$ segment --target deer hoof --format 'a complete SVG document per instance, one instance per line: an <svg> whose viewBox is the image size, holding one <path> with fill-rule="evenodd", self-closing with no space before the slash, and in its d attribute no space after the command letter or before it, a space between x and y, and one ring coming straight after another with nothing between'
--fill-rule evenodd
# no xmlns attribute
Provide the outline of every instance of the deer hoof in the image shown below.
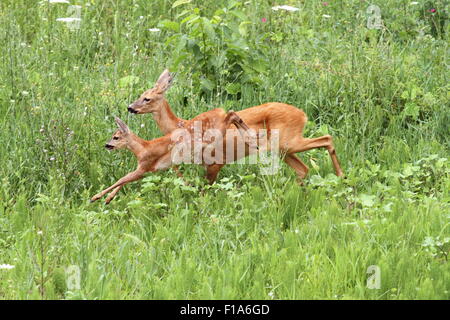
<svg viewBox="0 0 450 320"><path fill-rule="evenodd" d="M102 197L98 195L94 195L96 196L92 197L90 201L91 203L96 201L100 199Z"/></svg>

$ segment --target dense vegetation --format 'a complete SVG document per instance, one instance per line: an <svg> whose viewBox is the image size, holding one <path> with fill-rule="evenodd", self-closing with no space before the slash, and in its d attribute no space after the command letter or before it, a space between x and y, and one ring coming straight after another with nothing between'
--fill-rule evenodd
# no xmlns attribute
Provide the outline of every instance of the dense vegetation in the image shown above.
<svg viewBox="0 0 450 320"><path fill-rule="evenodd" d="M350 299L450 299L450 202L449 130L448 7L445 1L306 1L226 1L70 0L80 6L80 24L55 20L76 15L77 9L66 4L21 0L0 1L0 180L0 298L75 299L190 298L223 299ZM307 138L331 133L347 180L335 177L327 151L315 150L300 155L311 169L303 187L297 184L294 172L284 165L278 175L261 175L257 165L230 165L222 170L218 183L207 187L202 168L185 165L181 170L193 187L188 187L171 171L149 175L145 180L126 187L111 204L89 203L88 198L133 169L136 163L131 152L107 152L103 147L115 128L113 116L120 116L141 137L150 139L161 135L150 115L128 115L126 106L153 83L165 67L177 72L176 81L167 96L176 115L187 119L214 107L238 110L270 101L286 102L303 109L310 117L305 132ZM381 276L380 289L367 288L369 266L378 266ZM298 11L272 10L272 6L286 4L296 7ZM79 273L80 281L70 278Z"/></svg>

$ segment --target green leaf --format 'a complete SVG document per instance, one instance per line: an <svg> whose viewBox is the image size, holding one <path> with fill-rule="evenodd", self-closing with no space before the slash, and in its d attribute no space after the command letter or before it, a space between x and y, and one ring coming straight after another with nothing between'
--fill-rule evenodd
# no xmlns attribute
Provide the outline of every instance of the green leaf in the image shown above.
<svg viewBox="0 0 450 320"><path fill-rule="evenodd" d="M191 10L187 9L188 10L183 10L181 13L176 16L176 19L178 19L191 12Z"/></svg>
<svg viewBox="0 0 450 320"><path fill-rule="evenodd" d="M198 20L200 18L199 16L194 14L190 14L190 15L183 19L180 23L180 24L184 24L185 23L191 24Z"/></svg>
<svg viewBox="0 0 450 320"><path fill-rule="evenodd" d="M239 32L242 37L246 37L247 35L247 25L251 24L251 22L249 21L243 21L239 26Z"/></svg>
<svg viewBox="0 0 450 320"><path fill-rule="evenodd" d="M147 243L143 241L134 235L126 233L123 234L123 235L128 238L132 240L135 244L140 245L143 247L147 247Z"/></svg>
<svg viewBox="0 0 450 320"><path fill-rule="evenodd" d="M406 116L410 116L415 119L419 116L420 110L419 106L414 103L408 103L405 105L405 109L403 110L403 114Z"/></svg>
<svg viewBox="0 0 450 320"><path fill-rule="evenodd" d="M207 18L203 18L202 20L204 29L204 31L207 35L210 40L215 41L213 40L217 37L216 36L213 25L211 23Z"/></svg>
<svg viewBox="0 0 450 320"><path fill-rule="evenodd" d="M375 203L376 196L364 194L361 194L358 198L359 201L363 207L373 207L373 206Z"/></svg>
<svg viewBox="0 0 450 320"><path fill-rule="evenodd" d="M409 99L409 94L408 90L406 90L402 92L401 97L401 98L405 100Z"/></svg>
<svg viewBox="0 0 450 320"><path fill-rule="evenodd" d="M143 206L144 202L141 200L133 200L129 202L128 201L127 207L130 208L138 208Z"/></svg>
<svg viewBox="0 0 450 320"><path fill-rule="evenodd" d="M120 88L127 88L139 83L139 77L131 75L127 76L126 76L120 79L119 80L118 84Z"/></svg>
<svg viewBox="0 0 450 320"><path fill-rule="evenodd" d="M191 0L179 0L175 1L172 5L172 9L177 7L181 5L187 4L191 2Z"/></svg>
<svg viewBox="0 0 450 320"><path fill-rule="evenodd" d="M201 86L202 84L203 89L206 89L208 91L212 91L214 88L215 87L214 83L210 80L206 78L204 78L200 80Z"/></svg>
<svg viewBox="0 0 450 320"><path fill-rule="evenodd" d="M240 92L241 90L241 85L238 83L228 83L225 88L226 88L226 90L229 94L234 95Z"/></svg>
<svg viewBox="0 0 450 320"><path fill-rule="evenodd" d="M413 100L418 96L416 95L420 92L420 88L414 86L411 91L411 100Z"/></svg>
<svg viewBox="0 0 450 320"><path fill-rule="evenodd" d="M248 18L246 14L241 11L237 10L234 10L230 11L230 13L239 19L243 21L248 20Z"/></svg>
<svg viewBox="0 0 450 320"><path fill-rule="evenodd" d="M162 20L158 25L159 27L164 28L171 31L178 32L179 32L180 28L180 27L179 23L173 21L167 20Z"/></svg>

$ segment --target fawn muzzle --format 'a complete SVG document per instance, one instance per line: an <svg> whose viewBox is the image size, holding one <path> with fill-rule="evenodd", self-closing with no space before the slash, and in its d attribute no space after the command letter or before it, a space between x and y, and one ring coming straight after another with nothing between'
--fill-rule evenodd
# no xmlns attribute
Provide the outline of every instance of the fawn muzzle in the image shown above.
<svg viewBox="0 0 450 320"><path fill-rule="evenodd" d="M105 147L106 148L109 150L115 149L114 148L114 146L110 145L111 144L106 144Z"/></svg>

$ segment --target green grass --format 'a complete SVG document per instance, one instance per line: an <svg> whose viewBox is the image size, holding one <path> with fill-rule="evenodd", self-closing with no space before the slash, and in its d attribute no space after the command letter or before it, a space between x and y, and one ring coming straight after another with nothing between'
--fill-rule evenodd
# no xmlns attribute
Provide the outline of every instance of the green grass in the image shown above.
<svg viewBox="0 0 450 320"><path fill-rule="evenodd" d="M163 69L174 64L174 45L164 43L172 33L164 29L158 34L147 31L164 19L176 20L185 7L200 7L203 15L211 17L215 10L226 5L222 0L206 6L200 0L171 10L172 1L93 1L76 1L83 6L81 28L73 32L55 18L67 16L65 4L40 4L26 0L3 0L0 4L0 178L0 264L14 265L13 270L0 269L0 299L385 299L450 299L450 267L448 261L450 229L449 101L448 38L448 10L440 0L411 6L409 1L384 1L380 6L385 30L367 30L366 3L359 1L330 1L327 7L320 2L286 1L302 10L292 13L271 11L272 1L251 1L240 8L249 18L247 41L262 36L263 52L269 64L255 84L236 81L241 87L240 95L204 94L191 78L196 66L189 63L179 64L177 79L167 96L176 114L187 119L214 107L238 110L270 101L286 102L302 108L309 116L305 137L331 134L347 180L335 178L327 152L317 149L300 155L311 169L303 187L296 184L295 173L284 165L276 176L263 176L256 165L229 165L223 169L216 184L207 188L202 168L186 165L181 168L194 188L185 188L173 171L158 173L125 188L109 206L88 201L91 196L135 168L134 156L127 152L108 152L102 147L116 128L112 117L119 116L139 135L148 139L161 136L150 115L128 115L126 106L152 84ZM372 265L380 267L381 289L367 289L367 269ZM80 269L80 289L67 288L66 268L75 265ZM119 80L131 75L139 78L134 86L121 85Z"/></svg>

